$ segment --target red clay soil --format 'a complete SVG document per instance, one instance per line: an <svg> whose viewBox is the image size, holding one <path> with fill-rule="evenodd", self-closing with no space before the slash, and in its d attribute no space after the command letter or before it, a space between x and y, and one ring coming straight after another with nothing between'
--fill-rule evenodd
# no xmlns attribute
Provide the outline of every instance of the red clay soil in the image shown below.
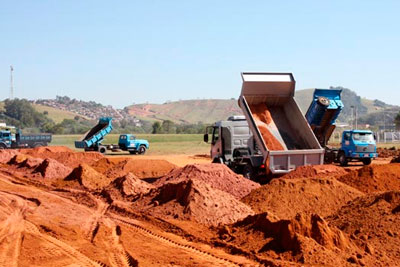
<svg viewBox="0 0 400 267"><path fill-rule="evenodd" d="M377 165L373 165L365 166L358 170L351 171L351 172L343 176L336 178L341 182L349 185L363 192L367 193L381 191L400 190L400 164L396 163L390 163L392 164Z"/></svg>
<svg viewBox="0 0 400 267"><path fill-rule="evenodd" d="M56 160L63 164L72 168L76 167L82 163L91 164L100 159L104 156L97 152L77 152L73 151L69 148L60 146L61 147L42 147L31 149L20 149L19 151L24 154L29 155L33 157L40 158L51 158Z"/></svg>
<svg viewBox="0 0 400 267"><path fill-rule="evenodd" d="M111 197L112 200L116 200L123 199L127 197L134 197L146 194L155 187L151 184L146 182L138 178L131 173L128 174L122 177L116 179L112 182L104 189L104 193Z"/></svg>
<svg viewBox="0 0 400 267"><path fill-rule="evenodd" d="M19 152L15 150L7 149L4 149L0 150L0 163L5 164L9 162L15 155L19 154Z"/></svg>
<svg viewBox="0 0 400 267"><path fill-rule="evenodd" d="M109 185L112 180L109 178L98 172L94 169L88 165L83 163L84 164L81 164L77 167L65 177L64 181L76 181L81 185L90 190L100 190L104 188Z"/></svg>
<svg viewBox="0 0 400 267"><path fill-rule="evenodd" d="M265 144L269 150L284 150L284 147L282 145L276 138L268 129L267 125L268 125L273 121L270 113L266 105L264 104L259 104L250 106L252 113L253 117L258 127L263 138Z"/></svg>
<svg viewBox="0 0 400 267"><path fill-rule="evenodd" d="M390 191L382 193L372 193L355 199L342 208L335 214L326 219L330 225L335 226L350 235L357 245L364 250L363 255L367 254L371 256L368 260L364 260L367 266L399 266L400 252L400 191Z"/></svg>
<svg viewBox="0 0 400 267"><path fill-rule="evenodd" d="M139 178L157 178L163 176L167 174L177 166L165 160L155 160L157 159L149 160L144 159L124 158L103 158L91 164L94 169L110 178L115 178L123 176L129 173L133 174Z"/></svg>
<svg viewBox="0 0 400 267"><path fill-rule="evenodd" d="M240 199L248 194L253 190L260 187L260 185L235 173L223 164L214 164L210 163L208 164L194 164L186 165L185 167L176 169L167 175L157 180L153 185L160 186L166 183L176 183L188 180L189 179L195 179L205 183L209 184L212 188L227 192L236 198Z"/></svg>
<svg viewBox="0 0 400 267"><path fill-rule="evenodd" d="M253 215L253 211L246 205L235 199L232 195L214 188L207 184L195 179L190 179L176 183L167 183L157 188L153 189L147 194L132 204L134 209L155 217L179 219L180 220L190 220L207 225L215 225L231 223L244 218L249 215Z"/></svg>
<svg viewBox="0 0 400 267"><path fill-rule="evenodd" d="M293 265L294 262L298 264L325 266L343 266L350 265L349 259L357 254L359 250L351 241L351 240L336 227L329 226L326 221L316 214L307 215L299 213L293 218L289 220L280 220L273 215L268 213L263 213L248 217L243 220L228 226L221 227L219 231L220 239L224 240L226 243L252 254L256 255L260 258L274 258L278 261L272 265L283 266Z"/></svg>
<svg viewBox="0 0 400 267"><path fill-rule="evenodd" d="M43 160L41 164L36 167L33 172L34 173L39 173L41 174L43 178L50 179L62 179L68 175L71 171L72 169L64 165L53 159L49 158L48 158L44 160Z"/></svg>
<svg viewBox="0 0 400 267"><path fill-rule="evenodd" d="M398 156L394 158L391 160L391 163L400 163L400 156Z"/></svg>
<svg viewBox="0 0 400 267"><path fill-rule="evenodd" d="M379 148L378 146L377 150L378 156L383 158L394 157L399 157L400 155L400 149L396 149L395 147L387 148Z"/></svg>
<svg viewBox="0 0 400 267"><path fill-rule="evenodd" d="M19 165L23 163L23 162L29 158L33 158L31 156L23 154L20 154L18 153L9 160L8 164L13 165Z"/></svg>
<svg viewBox="0 0 400 267"><path fill-rule="evenodd" d="M338 209L349 201L364 194L355 189L334 179L326 178L310 178L286 179L281 178L277 179L273 179L270 183L252 191L252 192L241 200L248 205L257 213L270 212L282 219L291 219L298 213L310 214L315 213L323 217L327 216L333 213Z"/></svg>
<svg viewBox="0 0 400 267"><path fill-rule="evenodd" d="M44 160L40 158L37 158L29 157L20 164L19 167L23 167L31 169L35 168L41 164Z"/></svg>
<svg viewBox="0 0 400 267"><path fill-rule="evenodd" d="M281 177L286 179L299 178L304 178L331 177L341 176L342 175L347 174L347 172L344 168L330 164L330 165L326 164L328 165L320 165L304 166L300 166L298 167L293 171Z"/></svg>

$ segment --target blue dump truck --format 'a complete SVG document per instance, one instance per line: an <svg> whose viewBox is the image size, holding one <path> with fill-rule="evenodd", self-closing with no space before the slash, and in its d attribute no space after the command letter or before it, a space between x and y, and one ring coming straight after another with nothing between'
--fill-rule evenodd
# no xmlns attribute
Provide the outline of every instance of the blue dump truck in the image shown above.
<svg viewBox="0 0 400 267"><path fill-rule="evenodd" d="M119 150L127 151L131 154L144 154L149 148L149 143L147 140L137 139L134 135L130 134L121 134L119 137L118 145L111 144L107 145L102 144L105 137L111 132L113 128L112 123L112 118L108 117L102 117L96 125L86 133L84 135L81 140L75 142L75 147L83 149L86 151L97 151L103 154L108 150L115 151L121 151Z"/></svg>
<svg viewBox="0 0 400 267"><path fill-rule="evenodd" d="M33 148L43 146L47 146L51 142L52 138L52 134L22 134L21 130L17 130L17 131L14 135L9 128L4 130L0 130L0 149L17 148Z"/></svg>
<svg viewBox="0 0 400 267"><path fill-rule="evenodd" d="M312 101L305 116L321 146L321 147L325 148L324 161L326 163L338 162L343 166L347 165L349 161L360 161L367 165L369 165L373 159L377 157L375 136L373 132L368 130L349 130L343 131L341 141L341 148L332 148L327 145L328 141L336 127L336 119L344 107L344 106L341 100L341 90L329 89L315 89Z"/></svg>

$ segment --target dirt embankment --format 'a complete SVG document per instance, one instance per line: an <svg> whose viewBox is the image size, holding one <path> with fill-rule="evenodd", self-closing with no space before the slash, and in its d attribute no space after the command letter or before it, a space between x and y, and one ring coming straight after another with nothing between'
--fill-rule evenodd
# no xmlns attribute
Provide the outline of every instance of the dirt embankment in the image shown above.
<svg viewBox="0 0 400 267"><path fill-rule="evenodd" d="M320 178L336 177L341 176L345 174L347 174L347 172L344 168L334 165L330 165L326 164L328 165L320 165L304 166L300 166L291 172L281 177L286 179L299 178L317 178L322 177Z"/></svg>
<svg viewBox="0 0 400 267"><path fill-rule="evenodd" d="M323 217L331 214L349 201L364 194L355 189L334 179L326 178L294 178L288 179L280 178L273 180L268 184L254 190L248 195L243 198L241 201L250 206L256 213L267 212L271 212L282 219L289 219L293 217L299 212L309 214L315 213Z"/></svg>
<svg viewBox="0 0 400 267"><path fill-rule="evenodd" d="M153 189L148 193L133 203L134 209L156 217L170 218L184 220L192 220L196 222L208 225L215 225L231 223L250 215L254 214L251 208L237 200L231 195L220 190L212 188L211 186L196 179L189 179L175 183L167 183L157 188Z"/></svg>
<svg viewBox="0 0 400 267"><path fill-rule="evenodd" d="M330 225L337 227L352 237L350 238L355 241L358 246L364 250L363 255L370 255L370 257L366 262L366 266L397 266L399 262L400 258L400 191L390 191L382 193L371 193L355 199L340 209L333 215L327 218Z"/></svg>
<svg viewBox="0 0 400 267"><path fill-rule="evenodd" d="M239 199L245 196L255 189L260 187L260 185L235 173L223 164L210 164L194 164L185 166L185 167L176 169L167 175L157 180L154 184L156 186L160 186L167 183L177 183L191 179L199 180L203 183L209 184L212 188L220 190L228 193Z"/></svg>
<svg viewBox="0 0 400 267"><path fill-rule="evenodd" d="M400 164L396 163L391 163L393 164L375 165L365 166L358 170L354 170L347 174L338 178L337 179L341 182L349 185L363 192L367 193L381 191L400 190Z"/></svg>

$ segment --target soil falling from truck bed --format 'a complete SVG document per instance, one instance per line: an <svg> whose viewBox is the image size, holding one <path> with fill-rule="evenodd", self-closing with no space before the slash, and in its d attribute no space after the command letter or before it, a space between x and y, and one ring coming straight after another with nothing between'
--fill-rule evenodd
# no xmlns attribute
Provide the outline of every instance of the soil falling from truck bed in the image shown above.
<svg viewBox="0 0 400 267"><path fill-rule="evenodd" d="M259 129L265 144L269 150L284 150L284 147L270 131L268 127L273 121L272 117L270 112L265 104L256 104L258 105L254 105L250 106L251 111L254 119L258 128Z"/></svg>

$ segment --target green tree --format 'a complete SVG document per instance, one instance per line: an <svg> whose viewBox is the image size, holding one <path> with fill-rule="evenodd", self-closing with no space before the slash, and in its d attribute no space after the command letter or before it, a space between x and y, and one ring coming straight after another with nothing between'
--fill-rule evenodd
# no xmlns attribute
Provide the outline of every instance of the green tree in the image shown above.
<svg viewBox="0 0 400 267"><path fill-rule="evenodd" d="M399 130L400 130L400 111L396 116L394 120L395 126L396 124L396 129Z"/></svg>
<svg viewBox="0 0 400 267"><path fill-rule="evenodd" d="M153 123L152 128L152 134L156 134L161 133L162 128L160 122L157 121Z"/></svg>
<svg viewBox="0 0 400 267"><path fill-rule="evenodd" d="M162 132L165 133L175 133L176 131L176 127L175 127L173 122L170 120L164 120L161 127L162 128Z"/></svg>

